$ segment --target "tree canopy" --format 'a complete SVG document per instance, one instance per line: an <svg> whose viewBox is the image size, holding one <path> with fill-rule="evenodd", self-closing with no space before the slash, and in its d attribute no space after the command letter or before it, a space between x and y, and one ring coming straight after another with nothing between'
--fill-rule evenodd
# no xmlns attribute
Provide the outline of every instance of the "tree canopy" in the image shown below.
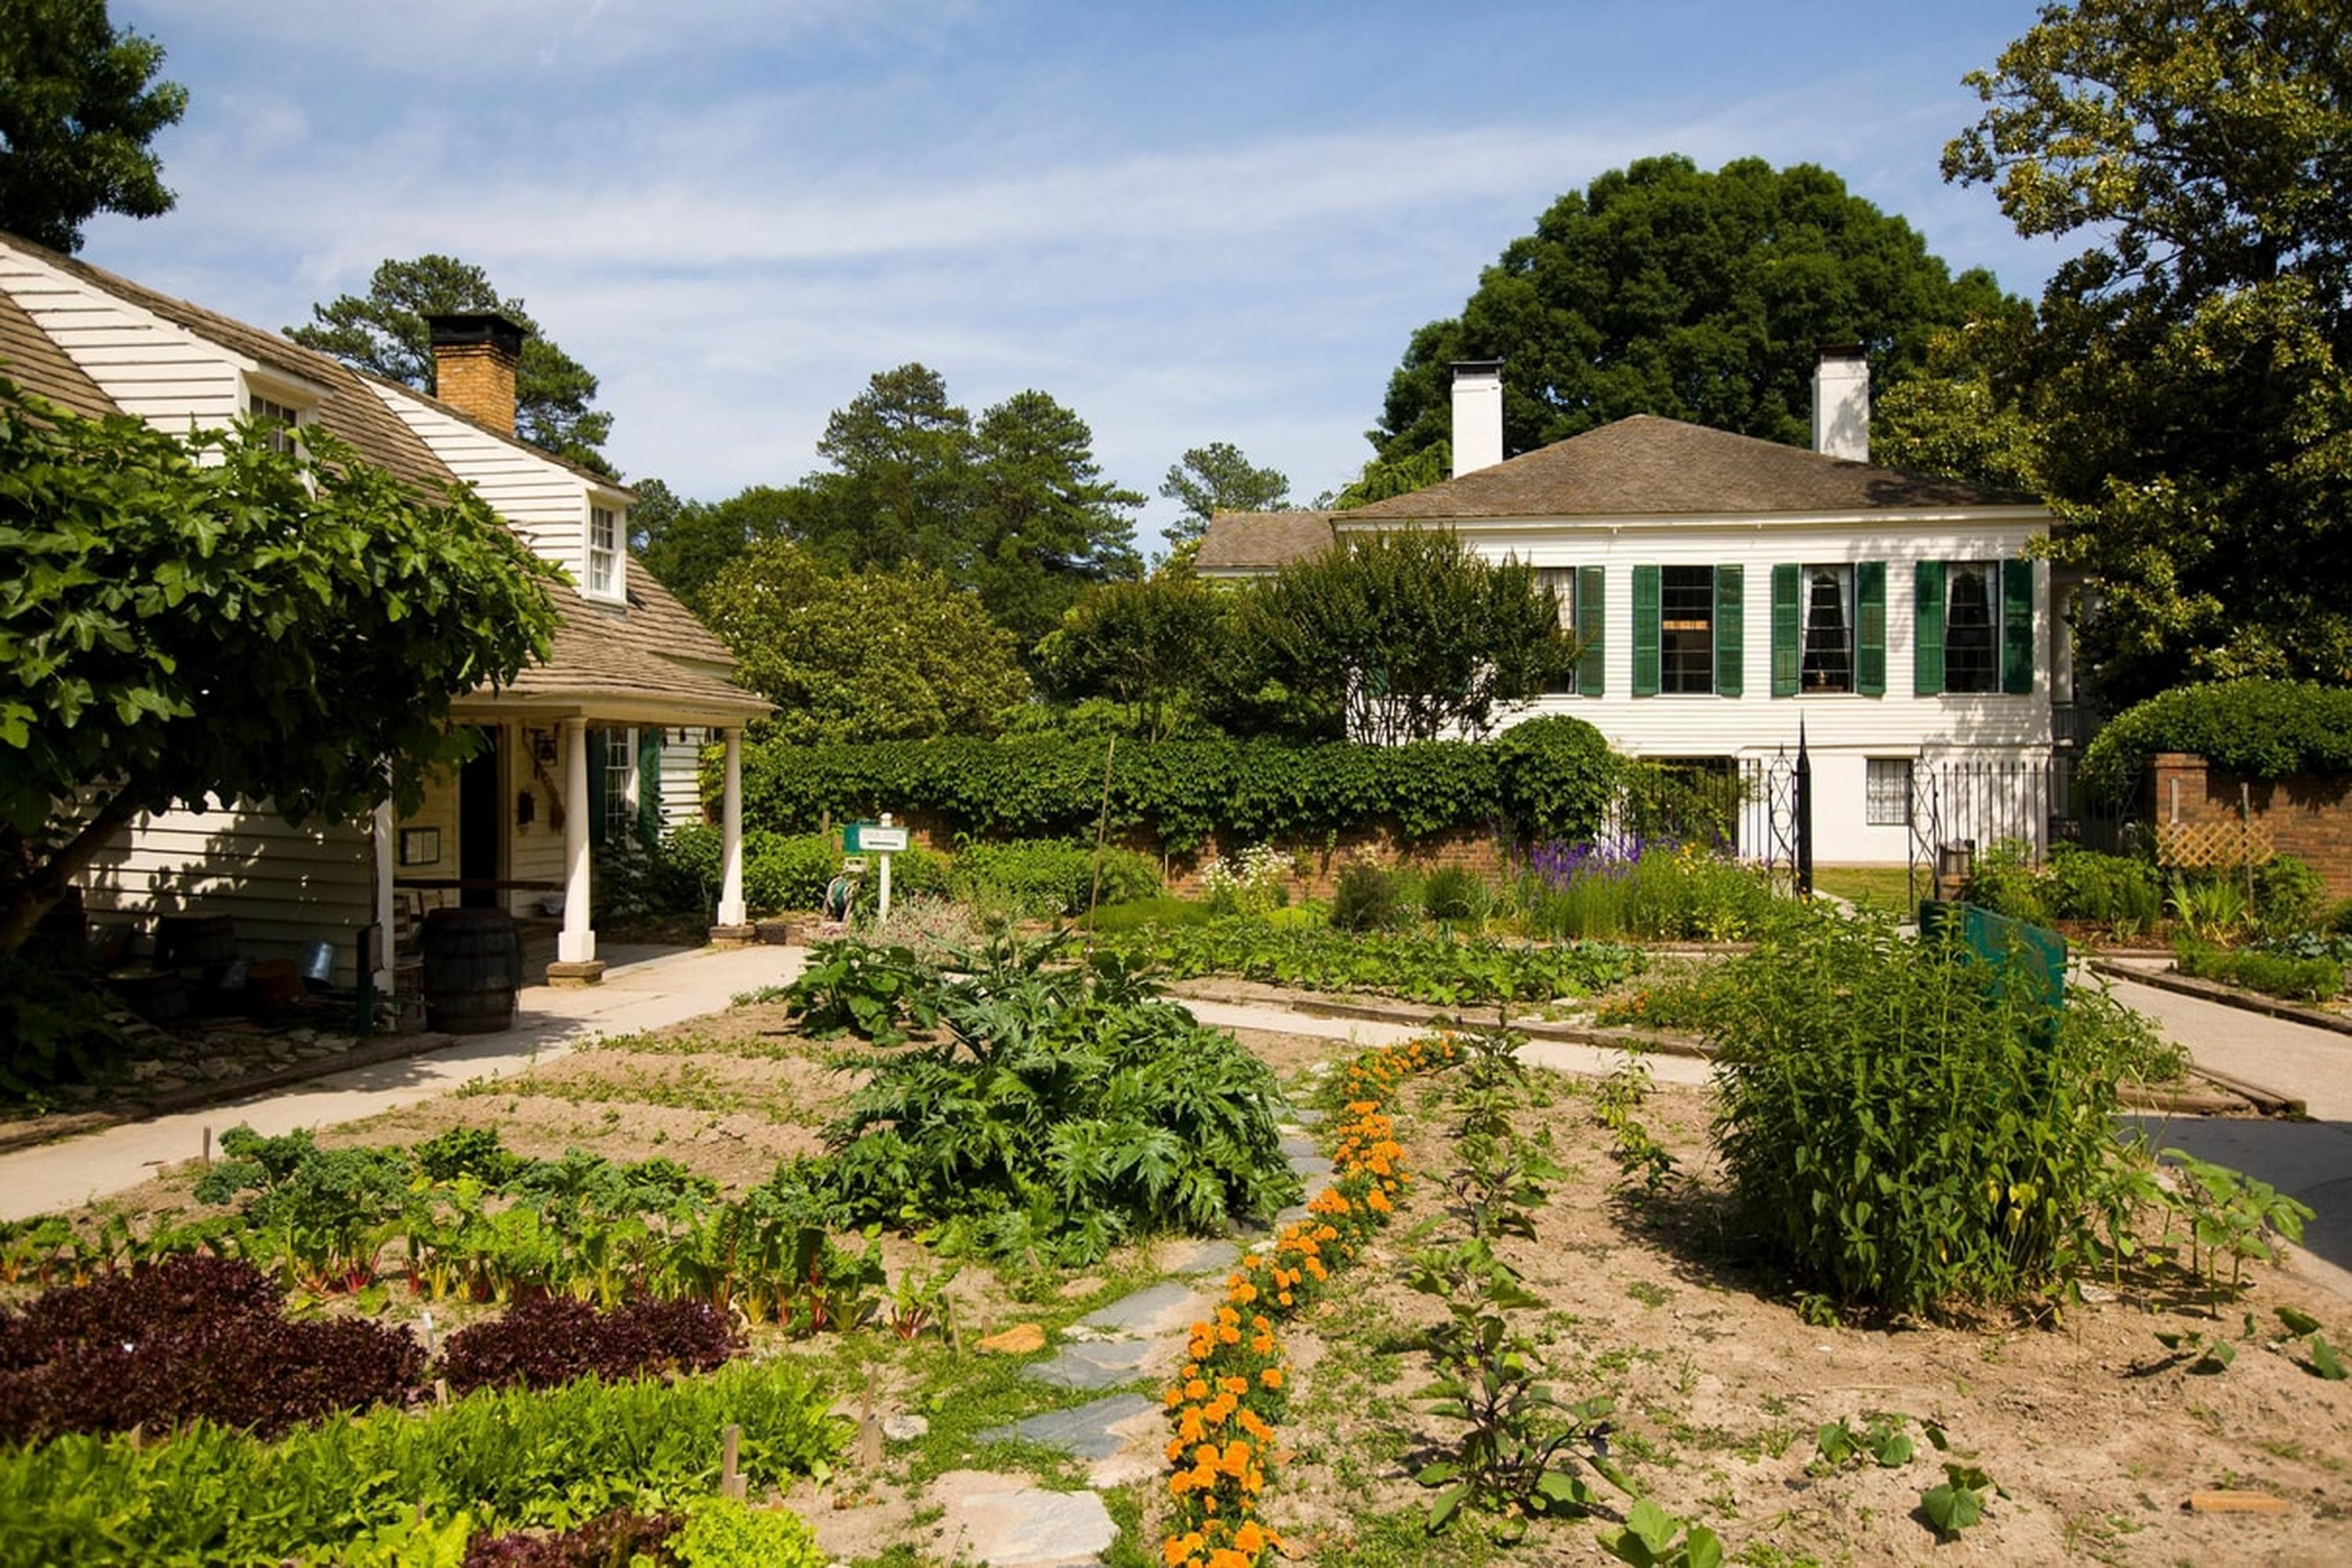
<svg viewBox="0 0 2352 1568"><path fill-rule="evenodd" d="M1406 471L1396 466L1450 437L1451 362L1498 356L1503 360L1505 452L1517 455L1636 413L1664 416L1780 442L1810 445L1811 378L1821 343L1863 343L1876 387L1894 386L1919 364L1936 328L1955 327L1993 310L2002 298L1990 274L1975 268L1955 278L1906 222L1851 194L1838 175L1809 163L1776 170L1760 159L1740 159L1709 174L1681 155L1643 159L1561 197L1484 273L1461 313L1414 331L1388 390L1381 424L1370 436L1385 466L1376 482L1393 485Z"/></svg>
<svg viewBox="0 0 2352 1568"><path fill-rule="evenodd" d="M991 615L1013 633L1024 651L1051 629L1085 584L1137 574L1131 512L1144 499L1103 479L1086 422L1045 393L1025 390L984 411L978 422L949 398L943 377L918 363L875 374L863 393L830 417L818 451L833 467L806 479L791 534L824 557L845 566L914 564L940 572L953 584L976 591Z"/></svg>
<svg viewBox="0 0 2352 1568"><path fill-rule="evenodd" d="M444 723L453 696L505 680L547 652L555 617L548 586L560 580L469 490L426 500L319 431L303 431L309 460L276 450L258 428L178 439L125 416L90 422L0 384L0 554L16 565L0 582L0 954L10 953L109 837L137 813L225 799L268 800L290 819L352 817L384 797L415 807L428 773L458 745Z"/></svg>
<svg viewBox="0 0 2352 1568"><path fill-rule="evenodd" d="M1125 708L1128 731L1148 740L1166 739L1197 713L1201 694L1227 661L1226 615L1233 599L1189 574L1162 573L1144 580L1107 583L1090 589L1065 614L1061 626L1039 646L1040 663L1055 695L1068 700L1108 700Z"/></svg>
<svg viewBox="0 0 2352 1568"><path fill-rule="evenodd" d="M445 255L429 254L409 260L386 259L373 271L366 295L347 294L312 308L312 323L287 329L288 337L357 367L430 394L436 386L425 315L449 312L497 311L528 331L517 372L516 434L522 441L608 476L616 472L599 449L611 435L612 415L591 407L599 389L597 378L541 332L519 297L502 297L481 268Z"/></svg>
<svg viewBox="0 0 2352 1568"><path fill-rule="evenodd" d="M1289 479L1279 470L1255 466L1235 445L1216 441L1187 450L1167 471L1158 493L1182 505L1183 514L1165 531L1172 544L1197 544L1212 517L1221 511L1260 511L1284 510L1289 505Z"/></svg>
<svg viewBox="0 0 2352 1568"><path fill-rule="evenodd" d="M2335 0L2080 0L2044 6L2038 23L1970 80L1986 108L1945 153L1947 178L1988 186L2022 235L2084 235L2088 244L2051 279L2032 329L1988 334L1973 354L2000 405L2031 425L2044 485L2067 521L2053 547L2096 584L2078 626L2081 649L2105 700L2126 702L2180 681L2259 675L2352 680L2352 233L2344 190L2352 168L2352 26Z"/></svg>
<svg viewBox="0 0 2352 1568"><path fill-rule="evenodd" d="M800 489L754 485L722 501L711 502L680 499L658 478L632 480L633 500L628 512L632 547L639 552L643 565L690 607L699 608L705 594L725 567L755 543L793 535L808 499Z"/></svg>
<svg viewBox="0 0 2352 1568"><path fill-rule="evenodd" d="M973 594L957 589L936 571L914 565L842 567L790 541L772 538L751 545L719 572L703 593L703 606L712 627L735 649L742 681L779 705L766 732L796 744L993 734L1008 710L1026 701L1030 689L1010 635L992 622Z"/></svg>
<svg viewBox="0 0 2352 1568"><path fill-rule="evenodd" d="M165 57L161 44L110 22L105 0L0 0L0 228L62 252L79 251L85 222L102 211L149 218L171 210L175 195L162 184L160 162L149 145L159 132L180 121L188 102L184 87L154 79Z"/></svg>
<svg viewBox="0 0 2352 1568"><path fill-rule="evenodd" d="M1538 693L1570 667L1576 649L1561 631L1558 600L1528 565L1489 563L1445 530L1407 529L1353 538L1347 548L1284 567L1274 577L1250 585L1235 606L1235 630L1243 657L1257 679L1289 694L1295 710L1327 735L1378 744L1483 734L1499 705Z"/></svg>

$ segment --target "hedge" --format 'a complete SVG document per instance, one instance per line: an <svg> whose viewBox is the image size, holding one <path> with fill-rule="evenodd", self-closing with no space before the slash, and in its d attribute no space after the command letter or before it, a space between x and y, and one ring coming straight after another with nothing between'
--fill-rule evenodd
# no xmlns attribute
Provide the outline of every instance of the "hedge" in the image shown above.
<svg viewBox="0 0 2352 1568"><path fill-rule="evenodd" d="M1191 853L1213 834L1223 843L1307 838L1387 821L1407 840L1498 826L1528 838L1586 838L1598 829L1615 778L1613 761L1600 732L1578 719L1545 718L1517 726L1493 742L1427 742L1391 747L1254 740L1124 742L1110 759L1108 820L1114 829L1149 833L1171 853ZM809 832L825 819L871 818L882 811L939 816L956 833L983 839L1091 837L1104 797L1108 742L1090 738L1040 737L999 741L961 739L810 747L770 742L747 747L742 777L746 822L780 832Z"/></svg>
<svg viewBox="0 0 2352 1568"><path fill-rule="evenodd" d="M2108 800L2130 800L2152 756L2168 752L2196 753L2218 769L2258 778L2274 778L2289 774L2352 773L2352 689L2301 682L2249 679L2173 689L2129 708L2106 724L2084 752L2082 778Z"/></svg>

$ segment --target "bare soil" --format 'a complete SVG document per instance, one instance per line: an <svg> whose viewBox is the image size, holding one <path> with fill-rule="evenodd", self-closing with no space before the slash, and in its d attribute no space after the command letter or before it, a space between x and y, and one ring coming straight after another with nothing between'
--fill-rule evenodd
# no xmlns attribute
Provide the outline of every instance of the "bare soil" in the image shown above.
<svg viewBox="0 0 2352 1568"><path fill-rule="evenodd" d="M1556 1185L1534 1241L1507 1240L1500 1249L1545 1304L1531 1316L1561 1398L1614 1397L1612 1456L1668 1511L1705 1522L1756 1562L1897 1563L1946 1555L1983 1563L2260 1563L2352 1561L2352 1384L2322 1382L2273 1345L2278 1305L2296 1306L2322 1320L2333 1343L2352 1337L2352 1305L2286 1267L2252 1268L2249 1289L2212 1323L2187 1277L2168 1266L2142 1272L2045 1328L2010 1316L1968 1324L1811 1325L1770 1272L1744 1262L1706 1135L1712 1103L1706 1089L1658 1089L1642 1120L1677 1155L1683 1176L1664 1196L1646 1201L1616 1193L1617 1173L1581 1084L1552 1079L1551 1105L1525 1118L1528 1131L1548 1126L1572 1176ZM1427 1496L1408 1477L1454 1434L1412 1396L1427 1372L1412 1336L1440 1315L1435 1302L1405 1288L1393 1238L1308 1325L1316 1366L1275 1507L1329 1564L1351 1561L1365 1518L1421 1509ZM1916 1512L1921 1489L1941 1479L1939 1459L1923 1437L1910 1464L1814 1473L1816 1427L1876 1411L1902 1412L1945 1426L1953 1452L1989 1471L2004 1491L1958 1544L1940 1548ZM1439 1113L1412 1119L1407 1142L1423 1176L1390 1238L1444 1211L1440 1174L1451 1163ZM2258 1330L2225 1373L2200 1375L2168 1363L2157 1329L2239 1332L2249 1311ZM1518 1555L1526 1561L1597 1562L1588 1525L1543 1524ZM2280 1517L2186 1511L2193 1492L2260 1491L2287 1505Z"/></svg>

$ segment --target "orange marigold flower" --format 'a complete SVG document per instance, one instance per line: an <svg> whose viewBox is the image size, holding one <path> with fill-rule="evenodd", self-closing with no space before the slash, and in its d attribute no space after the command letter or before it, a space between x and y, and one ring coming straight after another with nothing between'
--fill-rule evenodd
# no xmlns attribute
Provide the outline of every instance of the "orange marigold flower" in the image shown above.
<svg viewBox="0 0 2352 1568"><path fill-rule="evenodd" d="M1183 1396L1189 1400L1201 1400L1208 1397L1210 1391L1209 1386L1205 1381L1196 1377L1187 1382L1183 1388Z"/></svg>
<svg viewBox="0 0 2352 1568"><path fill-rule="evenodd" d="M1223 1451L1219 1468L1224 1475L1238 1479L1249 1468L1252 1451L1247 1442L1237 1438L1228 1443Z"/></svg>
<svg viewBox="0 0 2352 1568"><path fill-rule="evenodd" d="M1368 1205L1376 1212L1382 1213L1391 1212L1393 1206L1384 1192L1375 1189L1367 1198Z"/></svg>
<svg viewBox="0 0 2352 1568"><path fill-rule="evenodd" d="M1234 1344L1239 1342L1241 1336L1237 1326L1221 1325L1217 1334L1221 1343Z"/></svg>

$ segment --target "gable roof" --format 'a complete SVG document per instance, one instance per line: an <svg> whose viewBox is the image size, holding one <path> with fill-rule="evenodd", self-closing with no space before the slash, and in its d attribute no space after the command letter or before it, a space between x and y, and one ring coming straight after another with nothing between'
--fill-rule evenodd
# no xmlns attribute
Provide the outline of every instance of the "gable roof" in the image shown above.
<svg viewBox="0 0 2352 1568"><path fill-rule="evenodd" d="M1633 416L1488 468L1349 512L1347 521L1453 521L1596 516L1743 516L1775 513L2036 506L2036 500L1928 475L1882 468L1659 416Z"/></svg>
<svg viewBox="0 0 2352 1568"><path fill-rule="evenodd" d="M1269 570L1328 551L1334 543L1333 512L1310 510L1223 512L1213 515L1193 559L1196 571L1251 572Z"/></svg>
<svg viewBox="0 0 2352 1568"><path fill-rule="evenodd" d="M627 574L627 613L591 603L574 586L551 589L559 620L549 660L526 668L506 689L527 697L588 697L602 691L695 703L705 710L764 713L772 705L726 679L735 665L730 651L642 567ZM7 246L189 332L285 375L325 388L313 421L351 445L360 458L436 497L460 479L373 388L377 379L354 371L335 357L11 236L0 235ZM4 288L0 290L0 370L51 400L94 417L120 410ZM478 424L459 411L397 383L382 382L602 488L627 495L625 486Z"/></svg>
<svg viewBox="0 0 2352 1568"><path fill-rule="evenodd" d="M0 371L24 389L89 418L101 418L121 412L112 400L49 338L7 290L0 289Z"/></svg>

